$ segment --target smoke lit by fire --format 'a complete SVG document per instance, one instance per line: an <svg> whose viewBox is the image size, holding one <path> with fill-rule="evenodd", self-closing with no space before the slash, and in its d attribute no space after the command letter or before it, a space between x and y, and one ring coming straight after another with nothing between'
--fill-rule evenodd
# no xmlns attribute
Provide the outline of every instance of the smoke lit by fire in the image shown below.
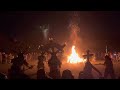
<svg viewBox="0 0 120 90"><path fill-rule="evenodd" d="M79 19L80 21L79 16L77 12L74 12L69 25L69 29L71 33L70 36L70 40L68 41L71 41L72 46L73 44L72 48L71 53L68 57L67 63L73 63L71 64L75 63L73 64L83 62L83 59L78 56L80 55L76 52L75 47L75 46L79 46L81 44L80 41L81 41L79 36L78 35L79 31L80 33L79 23Z"/></svg>

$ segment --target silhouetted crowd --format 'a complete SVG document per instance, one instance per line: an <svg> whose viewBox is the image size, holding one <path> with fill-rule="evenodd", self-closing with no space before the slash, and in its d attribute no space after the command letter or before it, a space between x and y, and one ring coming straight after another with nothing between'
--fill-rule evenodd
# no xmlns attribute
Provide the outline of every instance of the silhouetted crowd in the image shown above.
<svg viewBox="0 0 120 90"><path fill-rule="evenodd" d="M31 65L28 64L29 60L31 60L32 53L31 56L29 52L29 54L18 53L17 55L10 54L6 55L4 52L0 54L1 63L3 64L7 63L10 64L10 63L12 64L10 69L8 71L8 75L6 75L2 73L0 73L0 78L3 79L30 79L30 76L27 75L23 72L25 71L23 67L24 66L25 66L29 69L31 69L35 66ZM57 52L52 52L51 55L51 57L48 62L48 67L49 65L50 70L49 74L46 73L45 68L44 62L46 61L46 55L44 53L38 54L36 52L36 55L35 54L34 52L34 59L36 56L38 61L37 68L38 69L36 75L37 75L37 79L75 79L75 78L72 73L69 69L63 70L62 75L60 73L60 68L62 64L61 61L57 58L56 53ZM95 67L91 64L90 60L88 60L85 62L85 66L82 72L81 70L79 73L78 79L94 79L93 75L92 74L92 69L99 73L99 79L107 79L108 75L112 76L111 77L111 79L115 79L116 78L114 70L113 65L111 58L107 55L105 57L105 62L103 64L105 67L104 75L102 75L102 73ZM6 57L8 56L9 58ZM2 60L1 58L2 56Z"/></svg>
<svg viewBox="0 0 120 90"><path fill-rule="evenodd" d="M0 73L0 78L3 79L31 79L30 76L25 74L25 70L26 71L30 69L32 70L34 66L35 65L30 65L28 62L32 60L37 60L37 69L36 76L37 74L37 79L75 79L74 75L72 73L69 69L63 70L62 74L62 76L60 71L62 63L60 59L58 58L57 54L63 52L63 48L67 45L65 44L61 45L57 43L54 42L53 39L50 39L48 44L44 45L41 46L40 51L42 51L38 53L33 52L29 53L24 53L20 51L18 52L20 53L10 53L0 52L0 63L3 64L11 64L11 66L8 70L8 75L3 74L5 73ZM85 56L84 54L83 57L84 58L86 58L85 66L84 66L83 70L79 72L78 80L79 79L94 79L94 77L92 73L92 70L94 70L98 73L99 77L99 79L107 79L109 74L111 77L111 79L116 79L116 77L113 66L113 63L111 59L110 55L104 55L105 57L104 56L105 61L102 65L106 66L105 67L104 73L102 76L102 73L91 63L90 58L91 57L94 55L89 53L91 52L88 49ZM49 73L46 73L45 68L45 64L46 60L49 68Z"/></svg>

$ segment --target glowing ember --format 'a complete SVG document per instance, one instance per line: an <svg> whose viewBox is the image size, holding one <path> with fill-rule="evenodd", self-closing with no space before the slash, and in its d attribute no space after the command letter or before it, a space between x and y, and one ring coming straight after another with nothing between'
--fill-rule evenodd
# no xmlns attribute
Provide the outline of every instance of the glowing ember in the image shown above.
<svg viewBox="0 0 120 90"><path fill-rule="evenodd" d="M81 59L77 53L76 54L75 46L72 46L72 52L70 56L68 56L68 61L66 62L74 64L77 63L84 62L82 58Z"/></svg>

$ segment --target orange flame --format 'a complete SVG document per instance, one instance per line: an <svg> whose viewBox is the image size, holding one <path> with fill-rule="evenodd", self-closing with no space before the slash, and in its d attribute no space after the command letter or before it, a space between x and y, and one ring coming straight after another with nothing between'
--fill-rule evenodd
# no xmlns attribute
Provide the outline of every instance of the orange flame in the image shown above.
<svg viewBox="0 0 120 90"><path fill-rule="evenodd" d="M68 56L68 60L67 63L72 63L73 64L77 63L84 62L82 58L80 58L75 49L75 46L72 46L72 52L70 56Z"/></svg>

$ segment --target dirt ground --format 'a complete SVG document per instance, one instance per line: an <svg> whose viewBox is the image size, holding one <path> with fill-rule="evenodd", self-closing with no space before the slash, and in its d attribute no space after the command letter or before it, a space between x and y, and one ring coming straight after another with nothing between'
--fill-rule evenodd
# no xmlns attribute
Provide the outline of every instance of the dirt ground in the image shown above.
<svg viewBox="0 0 120 90"><path fill-rule="evenodd" d="M66 61L62 61L61 72L61 74L63 70L67 69L71 70L76 80L78 78L79 72L83 70L84 66L84 63L74 64L66 63ZM37 60L31 60L33 61L28 61L31 65L35 65L33 69L30 69L28 70L24 72L32 78L30 79L36 79L37 65ZM0 64L0 72L7 74L8 72L6 71L10 68L11 64ZM114 66L114 70L115 70L116 77L119 77L120 75L120 62L113 62ZM103 75L105 67L102 65L94 65L96 64L105 62L102 60L98 61L95 61L91 63L102 72ZM98 73L93 70L93 74L95 79L98 79L99 76ZM45 64L45 69L47 73L49 72L49 68L47 64L47 61ZM108 78L109 80L109 77Z"/></svg>

